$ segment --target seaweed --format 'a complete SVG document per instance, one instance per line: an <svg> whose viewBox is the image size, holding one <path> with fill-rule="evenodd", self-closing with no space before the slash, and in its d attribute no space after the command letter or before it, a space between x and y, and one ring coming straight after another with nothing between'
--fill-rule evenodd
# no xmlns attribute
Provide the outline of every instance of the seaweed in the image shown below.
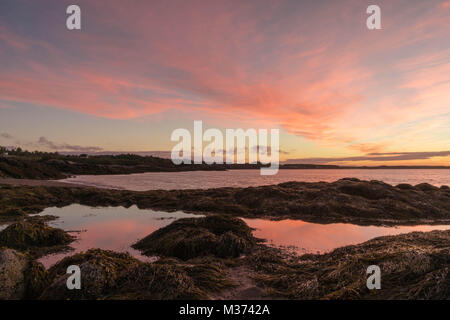
<svg viewBox="0 0 450 320"><path fill-rule="evenodd" d="M43 221L33 222L22 221L10 225L5 229L0 232L0 246L2 246L28 252L35 256L39 256L52 251L58 251L66 247L70 242L74 241L75 238L67 233L63 230L46 225Z"/></svg>
<svg viewBox="0 0 450 320"><path fill-rule="evenodd" d="M237 257L242 254L250 251L256 243L258 239L254 238L252 234L252 229L245 224L242 220L233 217L213 215L201 218L189 218L177 220L169 225L154 232L136 243L132 247L141 251L146 255L152 255L156 254L175 257L185 260L201 256L214 255L221 257Z"/></svg>
<svg viewBox="0 0 450 320"><path fill-rule="evenodd" d="M275 250L260 250L248 257L248 264L255 270L254 279L265 288L274 297L294 299L448 299L450 295L450 230L445 231L416 232L394 236L379 237L358 245L342 247L325 254L309 254L298 257L287 258L283 253ZM377 265L381 268L382 280L382 290L369 290L366 285L367 276L366 272L368 265Z"/></svg>

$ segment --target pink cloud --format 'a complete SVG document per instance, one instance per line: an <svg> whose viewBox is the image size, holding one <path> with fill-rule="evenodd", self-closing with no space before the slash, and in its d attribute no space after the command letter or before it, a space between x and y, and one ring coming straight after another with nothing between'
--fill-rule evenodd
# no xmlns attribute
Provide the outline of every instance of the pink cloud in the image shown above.
<svg viewBox="0 0 450 320"><path fill-rule="evenodd" d="M180 1L153 3L111 1L108 8L89 2L87 8L96 17L82 32L72 33L62 29L49 36L49 40L20 36L3 26L0 38L9 50L16 52L17 66L0 73L0 99L37 103L109 118L126 119L158 114L171 109L193 112L220 119L280 126L289 132L317 141L329 141L349 144L362 135L373 136L375 132L389 135L392 126L443 112L442 94L448 87L439 71L449 69L446 53L431 55L435 48L429 43L411 57L410 46L448 38L449 17L435 8L418 15L413 9L401 10L388 2L383 3L384 31L371 33L365 29L364 6L355 0L345 11L343 5L330 2L326 6L306 8L297 2L188 1ZM379 147L366 143L353 143L362 151ZM383 84L391 80L389 69L400 76L390 85ZM36 47L45 52L45 57L33 55ZM435 65L438 59L444 59L440 66ZM378 146L387 146L382 141ZM432 66L426 67L425 60Z"/></svg>

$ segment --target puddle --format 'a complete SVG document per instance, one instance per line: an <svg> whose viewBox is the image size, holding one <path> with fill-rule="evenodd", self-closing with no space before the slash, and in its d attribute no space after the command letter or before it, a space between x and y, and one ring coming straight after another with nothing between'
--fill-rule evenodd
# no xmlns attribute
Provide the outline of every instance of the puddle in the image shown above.
<svg viewBox="0 0 450 320"><path fill-rule="evenodd" d="M299 220L289 220L273 221L261 219L242 219L250 226L257 229L254 233L255 237L267 239L269 245L286 247L291 250L299 254L310 253L321 253L328 252L336 248L348 245L358 244L379 236L394 235L418 231L446 230L450 229L450 225L429 225L407 226L388 227L370 226L361 226L341 223L325 224L310 223Z"/></svg>
<svg viewBox="0 0 450 320"><path fill-rule="evenodd" d="M172 212L166 212L150 210L144 210L138 209L135 205L129 208L119 207L94 208L76 204L61 208L52 207L46 209L38 215L52 215L60 217L48 223L51 226L63 229L76 236L77 240L69 245L76 250L67 252L48 255L38 259L47 268L54 264L66 256L93 248L98 248L123 252L128 252L133 256L143 261L152 261L155 259L140 255L140 252L129 247L138 240L148 235L156 230L169 224L177 219L192 217L201 217L198 215L188 214L180 211Z"/></svg>

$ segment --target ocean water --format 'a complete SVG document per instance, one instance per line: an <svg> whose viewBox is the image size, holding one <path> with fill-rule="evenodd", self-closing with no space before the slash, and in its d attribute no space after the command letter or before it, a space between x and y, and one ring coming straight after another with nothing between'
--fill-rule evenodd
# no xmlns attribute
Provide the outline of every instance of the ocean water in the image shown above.
<svg viewBox="0 0 450 320"><path fill-rule="evenodd" d="M146 257L130 247L133 243L160 228L169 224L177 219L189 217L201 217L201 215L188 214L180 211L170 213L159 211L138 209L135 205L129 208L117 207L96 208L74 204L62 208L50 207L38 215L54 215L59 218L48 223L52 226L66 230L78 239L69 245L75 250L66 252L48 255L38 260L47 268L54 264L66 256L93 248L98 248L126 252L143 261L153 261L155 257ZM308 253L327 252L341 246L360 243L375 237L387 235L393 235L415 231L426 231L450 229L450 225L384 227L370 226L361 226L341 223L327 224L308 223L301 220L289 220L273 221L261 219L243 219L250 227L255 228L254 235L260 238L266 239L269 245L285 247L299 254Z"/></svg>
<svg viewBox="0 0 450 320"><path fill-rule="evenodd" d="M182 172L158 172L124 175L82 175L62 180L61 181L105 188L124 189L139 191L162 189L187 189L227 187L243 187L276 184L289 181L295 181L316 182L320 181L331 182L347 177L353 177L363 180L380 180L393 185L401 183L408 183L414 185L425 182L437 186L450 185L450 169L315 169L297 170L287 169L279 170L278 174L271 176L261 176L259 170L200 171Z"/></svg>

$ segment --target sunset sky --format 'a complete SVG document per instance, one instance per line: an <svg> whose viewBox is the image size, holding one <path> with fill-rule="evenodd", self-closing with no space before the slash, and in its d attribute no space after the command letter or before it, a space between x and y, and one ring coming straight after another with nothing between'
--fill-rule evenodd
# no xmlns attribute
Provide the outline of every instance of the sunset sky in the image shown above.
<svg viewBox="0 0 450 320"><path fill-rule="evenodd" d="M51 151L169 151L175 143L170 141L171 132L177 128L193 128L193 120L203 120L205 127L230 128L280 128L281 159L290 162L329 163L345 165L388 165L405 164L450 165L450 1L414 0L365 1L361 0L328 1L277 0L101 1L65 0L43 1L0 0L0 145ZM74 3L81 7L82 30L66 30L66 7ZM380 5L382 30L368 30L366 8L372 4Z"/></svg>

